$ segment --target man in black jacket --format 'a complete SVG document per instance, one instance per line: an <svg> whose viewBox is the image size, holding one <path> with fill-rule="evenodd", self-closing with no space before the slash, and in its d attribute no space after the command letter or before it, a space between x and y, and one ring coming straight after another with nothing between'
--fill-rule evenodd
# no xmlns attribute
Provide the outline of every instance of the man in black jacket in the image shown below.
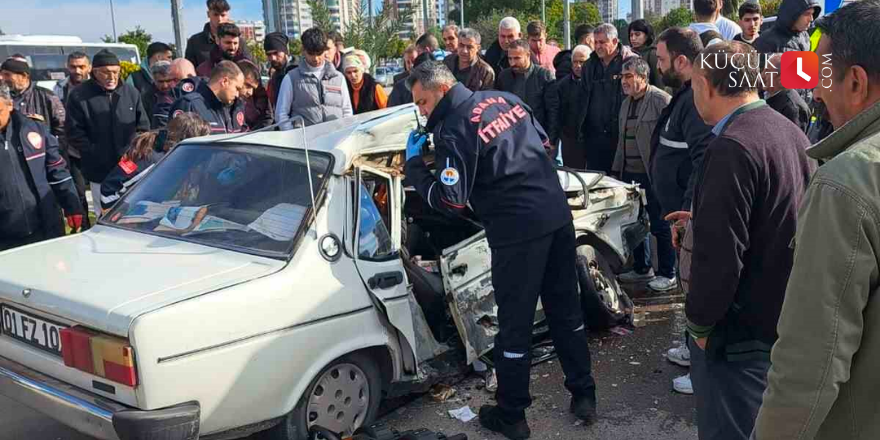
<svg viewBox="0 0 880 440"><path fill-rule="evenodd" d="M692 376L696 400L698 432L701 439L746 440L750 438L767 383L771 349L777 338L777 326L794 257L793 246L798 210L814 169L806 153L809 143L804 133L759 99L756 86L758 77L758 55L742 42L723 42L705 49L700 56L710 59L727 58L727 63L696 62L692 78L695 104L702 119L713 126L715 137L706 150L695 191L691 223L693 250L689 274L681 274L690 280L686 301Z"/></svg>
<svg viewBox="0 0 880 440"><path fill-rule="evenodd" d="M153 42L147 48L147 57L142 62L139 70L133 73L129 76L128 80L139 92L144 93L150 86L154 84L154 78L152 74L152 68L157 62L164 61L170 62L173 58L173 49L168 45L161 42Z"/></svg>
<svg viewBox="0 0 880 440"><path fill-rule="evenodd" d="M3 208L0 212L0 251L64 235L64 229L58 206L62 207L69 226L75 231L81 227L84 212L65 161L61 156L57 139L50 134L46 125L38 123L14 109L13 102L9 88L4 84L0 84L0 144L6 146L0 150L0 204Z"/></svg>
<svg viewBox="0 0 880 440"><path fill-rule="evenodd" d="M100 200L100 184L129 147L129 143L136 133L150 130L149 118L143 106L141 96L133 86L120 81L120 69L119 60L116 55L103 49L94 56L92 64L92 78L78 87L70 94L67 106L67 116L65 124L67 141L72 148L76 148L82 154L82 169L84 177L89 181L94 200ZM100 203L93 203L96 216L100 216Z"/></svg>
<svg viewBox="0 0 880 440"><path fill-rule="evenodd" d="M422 115L428 116L426 129L434 134L434 174L420 155L428 136L414 131L408 140L405 169L406 179L432 208L450 215L464 215L469 204L483 224L492 254L492 275L498 311L499 332L495 340L495 363L498 377L497 406L485 405L480 410L480 421L483 426L514 440L527 439L531 433L525 418L525 410L531 403L529 392L532 331L537 300L541 299L565 376L565 385L573 395L570 411L589 424L596 419L595 383L591 374L590 355L577 292L575 237L571 214L552 162L547 155L549 139L526 104L514 95L501 92L473 92L458 83L442 62L427 62L414 69L407 81Z"/></svg>
<svg viewBox="0 0 880 440"><path fill-rule="evenodd" d="M193 35L187 41L185 57L197 67L206 61L210 59L211 50L218 45L219 39L217 35L218 28L220 24L230 22L229 12L231 8L227 0L207 0L207 14L209 22L205 24L203 31ZM247 48L245 39L240 37L239 44L244 58L250 59L250 55Z"/></svg>
<svg viewBox="0 0 880 440"><path fill-rule="evenodd" d="M781 54L777 54L770 57L767 61L766 66L762 74L762 83L764 91L764 99L768 105L791 121L806 133L810 122L811 113L809 107L797 90L787 89L782 86L779 74L779 67L781 64Z"/></svg>
<svg viewBox="0 0 880 440"><path fill-rule="evenodd" d="M584 88L584 96L585 116L580 127L580 142L585 152L588 169L610 173L618 142L619 130L619 111L624 98L620 77L623 63L629 58L638 56L628 47L619 42L617 30L612 24L602 24L593 31L595 50L583 67L581 84Z"/></svg>
<svg viewBox="0 0 880 440"><path fill-rule="evenodd" d="M407 72L405 77L394 84L391 94L389 95L388 108L413 102L413 97L411 91L406 86L406 80L408 77L410 71L421 64L427 61L435 61L433 54L427 52L417 56L414 60L412 68Z"/></svg>
<svg viewBox="0 0 880 440"><path fill-rule="evenodd" d="M170 112L171 119L184 113L193 112L209 123L212 134L237 133L247 130L245 115L245 103L239 96L240 90L244 89L244 75L239 67L231 61L221 61L213 70L209 80L200 82L194 92L185 94L174 103Z"/></svg>
<svg viewBox="0 0 880 440"><path fill-rule="evenodd" d="M558 126L557 120L559 115L559 98L551 86L554 81L553 74L531 60L529 43L524 40L516 40L508 45L508 57L511 67L502 71L496 81L496 89L514 94L526 103L531 109L536 118L549 137L551 144L551 157L555 158L558 150L558 134L555 130Z"/></svg>
<svg viewBox="0 0 880 440"><path fill-rule="evenodd" d="M31 80L29 67L26 61L14 58L9 58L0 65L0 74L4 83L11 89L15 110L24 115L44 124L49 128L52 135L59 139L63 139L64 131L65 109L60 99L52 91L39 87Z"/></svg>
<svg viewBox="0 0 880 440"><path fill-rule="evenodd" d="M289 71L297 67L296 57L289 58L289 38L284 34L280 32L274 32L267 35L264 40L263 45L265 51L271 68L272 74L267 88L267 92L271 108L274 109L281 86L282 81Z"/></svg>
<svg viewBox="0 0 880 440"><path fill-rule="evenodd" d="M665 85L678 89L669 104L660 115L652 137L649 172L653 188L664 217L674 212L690 212L694 189L697 181L697 171L701 167L706 147L713 137L710 126L706 125L698 113L694 104L691 80L693 65L703 48L699 35L690 28L669 28L658 37L657 49L658 67ZM671 362L684 366L690 365L690 352L686 345L668 350L667 357ZM694 394L689 374L673 380L673 390L685 394ZM651 282L660 290L669 286L665 279L655 280Z"/></svg>
<svg viewBox="0 0 880 440"><path fill-rule="evenodd" d="M586 157L585 150L578 140L579 127L584 117L584 89L581 83L582 69L592 52L589 46L583 45L577 45L571 53L571 73L562 77L558 76L564 71L557 65L557 81L555 85L560 107L556 130L561 140L563 165L570 168L581 169L586 169Z"/></svg>
<svg viewBox="0 0 880 440"><path fill-rule="evenodd" d="M141 95L144 108L150 120L152 129L156 129L165 127L167 123L170 108L175 100L173 90L177 86L178 82L173 71L171 62L167 61L158 61L151 66L153 83L147 85Z"/></svg>
<svg viewBox="0 0 880 440"><path fill-rule="evenodd" d="M513 17L506 17L500 21L498 31L498 39L489 48L486 52L484 59L493 69L497 79L503 70L511 67L507 58L507 51L510 44L514 41L522 39L521 25L517 19Z"/></svg>
<svg viewBox="0 0 880 440"><path fill-rule="evenodd" d="M777 13L777 18L770 30L760 35L753 45L759 53L778 53L790 51L811 51L811 45L808 30L811 24L820 14L821 8L816 0L783 0Z"/></svg>

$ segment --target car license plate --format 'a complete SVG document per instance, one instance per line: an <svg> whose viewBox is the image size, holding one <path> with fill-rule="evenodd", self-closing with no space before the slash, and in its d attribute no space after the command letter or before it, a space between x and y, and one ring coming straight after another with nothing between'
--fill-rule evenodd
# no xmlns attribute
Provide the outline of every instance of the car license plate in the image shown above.
<svg viewBox="0 0 880 440"><path fill-rule="evenodd" d="M0 304L0 333L42 350L58 356L62 355L61 346L62 348L60 331L68 327L27 313L15 308Z"/></svg>

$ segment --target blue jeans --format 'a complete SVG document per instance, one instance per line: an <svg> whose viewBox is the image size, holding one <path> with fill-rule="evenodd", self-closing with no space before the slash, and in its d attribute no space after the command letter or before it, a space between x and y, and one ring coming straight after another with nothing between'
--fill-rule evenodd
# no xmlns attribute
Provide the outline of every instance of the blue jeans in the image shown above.
<svg viewBox="0 0 880 440"><path fill-rule="evenodd" d="M648 214L650 222L650 234L654 235L657 241L658 267L658 275L669 278L675 278L676 254L672 244L672 235L669 223L662 218L662 210L658 200L654 196L652 187L647 174L624 173L622 179L626 183L637 182L646 193ZM634 250L634 270L639 273L647 273L652 267L650 240L650 236L646 235L644 242Z"/></svg>

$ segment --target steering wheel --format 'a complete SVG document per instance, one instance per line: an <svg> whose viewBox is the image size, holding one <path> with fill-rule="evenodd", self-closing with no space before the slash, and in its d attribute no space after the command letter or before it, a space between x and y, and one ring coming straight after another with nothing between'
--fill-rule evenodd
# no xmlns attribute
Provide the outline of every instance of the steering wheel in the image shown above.
<svg viewBox="0 0 880 440"><path fill-rule="evenodd" d="M342 440L338 434L332 432L325 428L318 426L312 426L309 431L309 440Z"/></svg>

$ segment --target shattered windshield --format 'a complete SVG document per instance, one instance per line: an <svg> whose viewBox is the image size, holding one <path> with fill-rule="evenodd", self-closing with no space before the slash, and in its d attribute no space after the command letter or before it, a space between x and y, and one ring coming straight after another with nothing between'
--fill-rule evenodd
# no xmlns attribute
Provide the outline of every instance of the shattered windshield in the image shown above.
<svg viewBox="0 0 880 440"><path fill-rule="evenodd" d="M308 172L303 150L223 143L219 144L184 144L175 149L110 211L102 217L102 222L127 229L195 242L201 244L273 257L283 257L290 253L296 235L311 204ZM309 155L313 183L316 196L330 170L331 157L311 151Z"/></svg>

